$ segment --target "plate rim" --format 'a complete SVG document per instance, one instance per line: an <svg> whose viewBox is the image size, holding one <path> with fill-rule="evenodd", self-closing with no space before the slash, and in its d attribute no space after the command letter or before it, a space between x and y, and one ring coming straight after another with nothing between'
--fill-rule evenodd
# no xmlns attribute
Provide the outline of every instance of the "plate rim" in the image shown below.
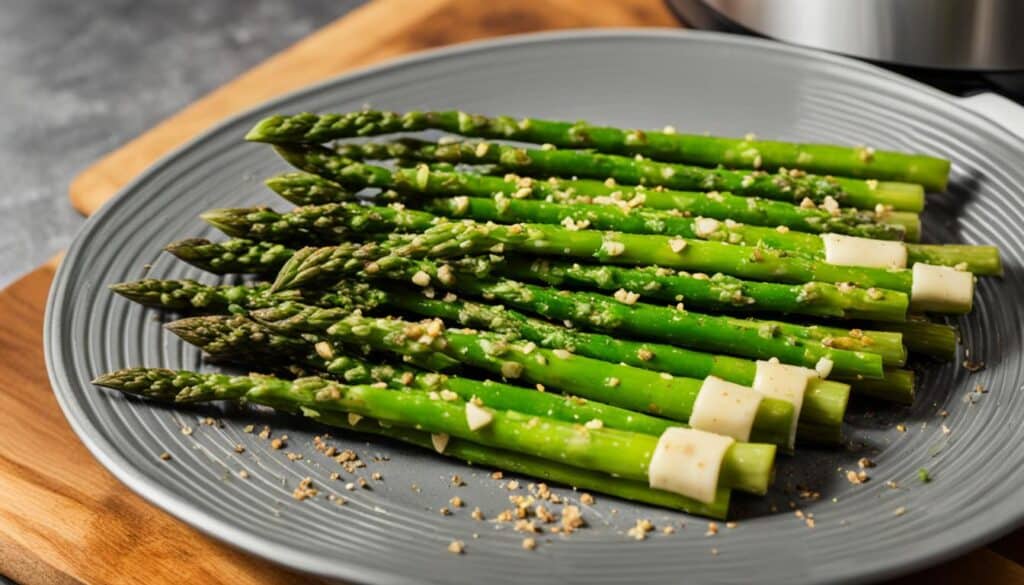
<svg viewBox="0 0 1024 585"><path fill-rule="evenodd" d="M895 73L848 57L764 39L714 32L662 27L628 28L592 28L528 33L464 42L414 53L343 73L283 94L225 118L158 159L111 197L80 228L55 274L47 299L43 327L44 354L50 386L64 415L77 436L100 464L140 497L193 528L236 549L298 572L346 580L356 583L416 583L401 575L359 564L358 559L328 560L298 548L286 548L242 529L239 525L211 517L140 472L130 460L119 455L97 426L91 425L72 396L72 383L63 367L64 349L55 341L59 336L57 328L65 309L56 302L64 295L72 266L78 261L83 243L98 223L127 199L126 195L171 164L174 160L243 118L330 86L349 83L387 71L476 52L500 51L509 47L583 40L598 42L620 39L682 40L760 49L842 65L945 103L1004 141L1007 147L1024 152L1024 140L993 120L962 105L953 95ZM802 582L854 583L870 582L907 574L942 562L995 540L1024 524L1024 506L1003 505L1006 510L994 508L968 519L967 530L960 529L955 537L938 542L929 550L916 549L903 558L892 557L846 569L822 579L809 578Z"/></svg>

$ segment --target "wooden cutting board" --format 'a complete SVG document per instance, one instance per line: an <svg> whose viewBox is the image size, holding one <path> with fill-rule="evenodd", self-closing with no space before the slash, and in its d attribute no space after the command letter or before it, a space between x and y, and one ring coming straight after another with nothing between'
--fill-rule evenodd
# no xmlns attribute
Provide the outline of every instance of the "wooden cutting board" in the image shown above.
<svg viewBox="0 0 1024 585"><path fill-rule="evenodd" d="M0 573L22 583L290 583L311 581L217 543L157 509L129 491L94 460L68 426L49 387L42 352L42 324L46 296L56 265L55 259L0 293L0 488ZM275 96L340 73L412 51L490 36L559 28L606 26L675 26L672 16L658 0L490 0L484 4L467 0L379 0L326 27L221 88L106 157L82 173L71 186L72 204L86 215L93 212L125 184L160 157L223 118ZM1024 532L901 582L1024 584Z"/></svg>

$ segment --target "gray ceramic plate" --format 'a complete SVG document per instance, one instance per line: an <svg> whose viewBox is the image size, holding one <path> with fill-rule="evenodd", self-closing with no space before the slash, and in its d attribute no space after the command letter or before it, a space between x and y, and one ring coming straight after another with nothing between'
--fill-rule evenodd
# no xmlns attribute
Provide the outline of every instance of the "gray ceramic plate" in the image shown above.
<svg viewBox="0 0 1024 585"><path fill-rule="evenodd" d="M369 583L505 583L742 582L809 583L867 581L916 569L976 546L1018 525L1024 514L1024 450L1020 446L1024 404L1021 346L1024 244L1021 238L1024 149L1009 134L936 91L860 63L756 40L672 31L619 31L530 36L431 52L321 84L228 121L154 166L91 219L68 253L51 292L45 329L47 358L53 387L73 427L99 460L136 492L197 528L257 555L306 571ZM764 500L737 498L738 526L705 538L705 521L600 497L585 513L591 527L567 539L552 537L532 553L520 549L521 534L471 520L468 510L477 505L490 515L507 506L507 495L488 475L422 452L359 437L336 437L333 444L391 458L362 471L381 471L385 480L351 494L327 477L338 465L312 450L310 438L320 430L297 420L250 411L206 409L178 410L97 390L88 381L98 373L132 364L203 369L199 354L160 329L160 316L116 298L104 288L109 283L146 276L210 278L161 253L164 243L187 236L214 236L196 216L204 208L274 202L259 180L285 168L267 147L243 143L241 136L256 119L275 112L350 110L366 105L397 109L458 107L469 111L575 119L638 127L674 126L700 132L869 145L939 154L954 160L953 187L930 201L926 232L928 240L1000 244L1008 276L980 283L975 313L961 321L965 349L988 366L974 375L955 364L924 368L921 396L911 410L870 404L855 405L848 431L851 446L838 452L809 450L781 463L776 490ZM340 508L323 500L293 502L290 492L304 475L351 500ZM291 435L289 450L306 456L296 463L241 429L252 422ZM634 543L624 533L639 517L680 528L676 534ZM866 455L878 462L867 484L851 486L840 471ZM445 518L437 512L456 493L470 505ZM453 556L444 550L453 538L467 542L467 555ZM791 502L815 519L811 529L789 509ZM223 419L223 427L201 426L199 420L211 414ZM449 475L461 473L468 485L457 489L448 486ZM926 485L917 480L919 467L928 467L934 480ZM816 502L799 498L804 488L821 492ZM983 384L988 394L971 394L976 384ZM250 471L250 480L235 477L240 468ZM157 458L165 450L174 457L169 463Z"/></svg>

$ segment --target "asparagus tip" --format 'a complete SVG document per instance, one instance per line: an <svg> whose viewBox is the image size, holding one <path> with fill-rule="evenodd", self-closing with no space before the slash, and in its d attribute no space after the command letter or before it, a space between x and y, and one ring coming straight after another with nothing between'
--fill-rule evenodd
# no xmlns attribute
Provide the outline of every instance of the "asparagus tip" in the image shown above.
<svg viewBox="0 0 1024 585"><path fill-rule="evenodd" d="M276 129L286 117L279 115L274 115L261 120L252 128L248 131L244 138L245 140L255 142L267 142L275 129Z"/></svg>
<svg viewBox="0 0 1024 585"><path fill-rule="evenodd" d="M91 382L95 385L119 391L124 393L166 400L172 400L179 394L179 389L174 383L176 374L173 370L158 368L131 367L118 370L99 375Z"/></svg>

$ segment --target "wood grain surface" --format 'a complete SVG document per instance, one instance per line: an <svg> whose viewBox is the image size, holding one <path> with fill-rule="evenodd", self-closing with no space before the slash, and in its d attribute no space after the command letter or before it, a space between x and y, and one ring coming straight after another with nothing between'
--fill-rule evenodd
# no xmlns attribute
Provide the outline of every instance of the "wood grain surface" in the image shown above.
<svg viewBox="0 0 1024 585"><path fill-rule="evenodd" d="M312 581L248 556L206 537L135 496L99 465L74 435L60 411L47 381L42 352L42 325L45 301L57 258L0 293L0 437L0 573L24 584L81 583L308 583ZM90 214L147 166L219 120L280 94L338 74L408 52L491 36L560 28L604 26L675 26L673 16L657 0L493 0L483 3L466 0L378 0L318 32L219 89L86 169L71 186L71 201L82 213ZM1019 532L984 549L896 582L948 584L969 582L1024 585L1024 532Z"/></svg>

